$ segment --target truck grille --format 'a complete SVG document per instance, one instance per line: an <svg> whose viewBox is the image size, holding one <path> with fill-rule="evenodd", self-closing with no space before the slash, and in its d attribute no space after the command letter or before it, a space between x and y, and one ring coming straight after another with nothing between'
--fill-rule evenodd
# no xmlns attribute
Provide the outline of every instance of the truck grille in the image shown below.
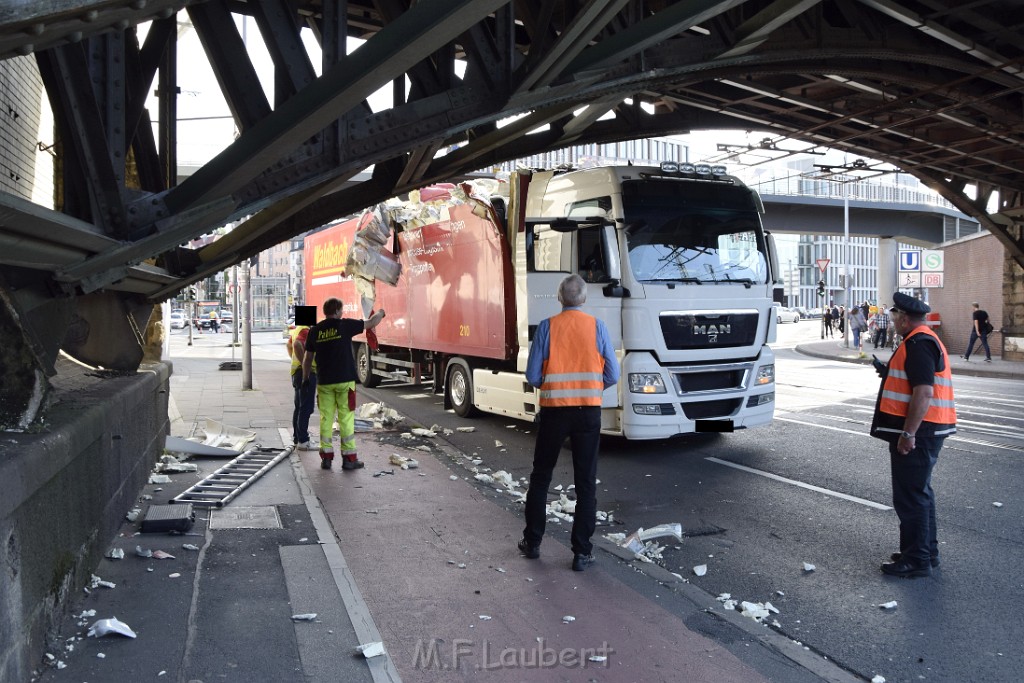
<svg viewBox="0 0 1024 683"><path fill-rule="evenodd" d="M725 417L732 416L739 408L743 399L728 399L723 400L689 403L682 404L682 408L686 417L691 420Z"/></svg>
<svg viewBox="0 0 1024 683"><path fill-rule="evenodd" d="M758 322L758 315L756 311L728 311L711 313L665 313L660 316L660 322L667 349L672 350L739 347L752 345L756 337Z"/></svg>
<svg viewBox="0 0 1024 683"><path fill-rule="evenodd" d="M747 372L746 368L739 368L732 370L711 370L704 372L689 372L673 373L680 393L722 390L742 389L745 385L745 380Z"/></svg>

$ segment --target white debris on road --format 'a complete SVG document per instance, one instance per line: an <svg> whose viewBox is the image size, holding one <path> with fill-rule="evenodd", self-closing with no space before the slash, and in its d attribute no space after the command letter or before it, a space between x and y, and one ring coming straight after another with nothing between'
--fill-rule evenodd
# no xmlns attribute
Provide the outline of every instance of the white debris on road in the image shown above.
<svg viewBox="0 0 1024 683"><path fill-rule="evenodd" d="M562 622L565 624L571 623L575 621L577 619L573 616L569 615L566 615L562 617Z"/></svg>
<svg viewBox="0 0 1024 683"><path fill-rule="evenodd" d="M816 566L807 562L803 562L803 571L808 573L816 571Z"/></svg>
<svg viewBox="0 0 1024 683"><path fill-rule="evenodd" d="M876 675L871 679L871 683L886 683L886 679L882 676L880 675Z"/></svg>
<svg viewBox="0 0 1024 683"><path fill-rule="evenodd" d="M113 548L107 552L105 556L109 559L114 560L120 560L124 559L124 553L123 549L119 548Z"/></svg>
<svg viewBox="0 0 1024 683"><path fill-rule="evenodd" d="M693 567L693 572L697 577L705 576L707 572L707 564L704 564Z"/></svg>
<svg viewBox="0 0 1024 683"><path fill-rule="evenodd" d="M430 429L416 428L411 429L411 433L416 436L424 437L429 438L436 438L437 433Z"/></svg>
<svg viewBox="0 0 1024 683"><path fill-rule="evenodd" d="M131 638L136 638L137 636L133 630L126 624L115 617L96 621L89 629L87 633L88 637L101 637L107 635L120 635Z"/></svg>
<svg viewBox="0 0 1024 683"><path fill-rule="evenodd" d="M992 505L997 508L999 508L1003 507L1003 503L1001 502L993 502Z"/></svg>
<svg viewBox="0 0 1024 683"><path fill-rule="evenodd" d="M294 621L311 621L315 620L318 615L317 613L304 613L300 614L295 614L290 618Z"/></svg>
<svg viewBox="0 0 1024 683"><path fill-rule="evenodd" d="M384 646L382 642L379 641L360 645L355 648L357 654L361 654L367 659L385 654Z"/></svg>
<svg viewBox="0 0 1024 683"><path fill-rule="evenodd" d="M375 428L381 428L394 425L403 421L403 418L395 409L389 408L382 403L371 403L361 404L356 411L356 417L364 419L372 420Z"/></svg>
<svg viewBox="0 0 1024 683"><path fill-rule="evenodd" d="M389 463L399 467L404 470L418 468L418 461L412 458L411 458L397 454L392 454L389 458Z"/></svg>
<svg viewBox="0 0 1024 683"><path fill-rule="evenodd" d="M878 607L889 610L896 609L898 602L894 600L885 603L879 604Z"/></svg>

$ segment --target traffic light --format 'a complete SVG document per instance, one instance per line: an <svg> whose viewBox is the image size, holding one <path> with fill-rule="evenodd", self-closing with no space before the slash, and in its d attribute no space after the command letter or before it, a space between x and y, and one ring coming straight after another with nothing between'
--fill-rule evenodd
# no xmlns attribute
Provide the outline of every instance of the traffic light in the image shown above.
<svg viewBox="0 0 1024 683"><path fill-rule="evenodd" d="M817 292L820 297L824 297L826 291L825 287L826 287L824 280L819 280L817 290Z"/></svg>
<svg viewBox="0 0 1024 683"><path fill-rule="evenodd" d="M196 301L198 297L198 291L196 285L189 285L186 289L186 300L191 301Z"/></svg>

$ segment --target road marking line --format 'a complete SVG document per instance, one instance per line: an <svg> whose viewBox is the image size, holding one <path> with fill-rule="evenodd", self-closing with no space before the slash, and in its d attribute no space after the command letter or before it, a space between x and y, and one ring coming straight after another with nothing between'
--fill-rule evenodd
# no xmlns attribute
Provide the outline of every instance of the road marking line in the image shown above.
<svg viewBox="0 0 1024 683"><path fill-rule="evenodd" d="M998 449L1005 450L1019 451L1024 450L1018 446L1010 444L1004 444L971 438L958 434L946 438L953 443L963 443L982 446L986 446ZM824 429L842 432L861 436L865 435L865 430L857 431L806 421L783 417L776 413L775 420L799 424ZM977 430L985 434L989 434L990 430ZM958 424L963 424L963 422L958 422ZM1004 434L995 434L998 436Z"/></svg>
<svg viewBox="0 0 1024 683"><path fill-rule="evenodd" d="M770 473L712 457L705 457L706 460L778 481L846 500L857 503L880 510L891 510L891 507L868 500L845 494Z"/></svg>
<svg viewBox="0 0 1024 683"><path fill-rule="evenodd" d="M784 417L780 417L778 413L776 413L775 419L781 421L832 430L861 436L866 435L863 430L858 431L811 422L798 420Z"/></svg>

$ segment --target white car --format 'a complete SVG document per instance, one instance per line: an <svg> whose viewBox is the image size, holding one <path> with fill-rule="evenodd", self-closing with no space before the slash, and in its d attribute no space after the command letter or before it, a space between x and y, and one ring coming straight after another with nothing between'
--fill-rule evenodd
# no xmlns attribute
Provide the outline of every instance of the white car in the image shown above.
<svg viewBox="0 0 1024 683"><path fill-rule="evenodd" d="M777 321L779 324L784 323L797 323L800 319L800 313L792 309L778 306L774 306L773 309L776 315Z"/></svg>
<svg viewBox="0 0 1024 683"><path fill-rule="evenodd" d="M175 310L170 313L169 321L169 327L172 329L184 329L186 325L186 318L184 312Z"/></svg>

